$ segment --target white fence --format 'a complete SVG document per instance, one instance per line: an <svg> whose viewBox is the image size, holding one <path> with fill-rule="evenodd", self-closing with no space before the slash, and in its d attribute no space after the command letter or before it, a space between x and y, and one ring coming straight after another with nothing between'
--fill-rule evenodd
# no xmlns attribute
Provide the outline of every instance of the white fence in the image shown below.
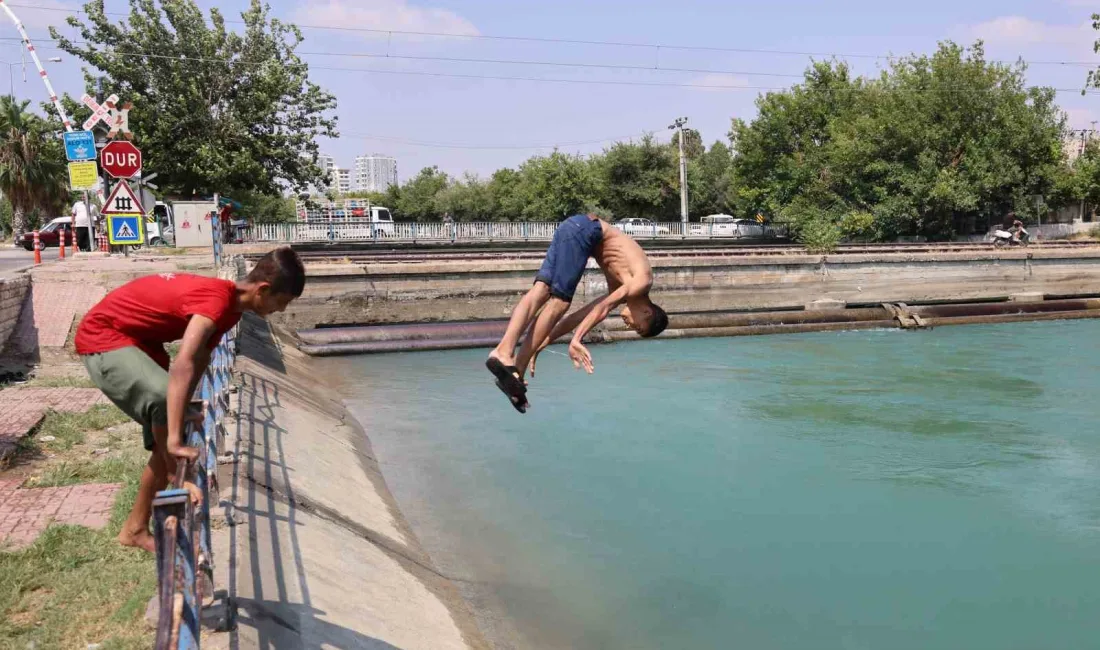
<svg viewBox="0 0 1100 650"><path fill-rule="evenodd" d="M1029 225L1025 227L1029 234L1031 240L1054 239L1063 239L1078 234L1091 232L1095 227L1100 226L1099 222L1088 222L1076 221L1071 223L1057 223L1038 225ZM990 241L992 231L983 235L973 235L956 237L956 241L968 241L972 242L983 241Z"/></svg>
<svg viewBox="0 0 1100 650"><path fill-rule="evenodd" d="M513 222L407 223L373 222L366 220L347 220L342 222L314 223L301 222L274 224L254 224L241 232L244 242L289 242L388 241L420 242L495 241L549 241L558 227L558 222ZM763 235L769 237L782 236L786 232L772 227L755 227L756 232L728 231L716 232L713 224L670 222L623 226L624 231L638 239L731 239Z"/></svg>

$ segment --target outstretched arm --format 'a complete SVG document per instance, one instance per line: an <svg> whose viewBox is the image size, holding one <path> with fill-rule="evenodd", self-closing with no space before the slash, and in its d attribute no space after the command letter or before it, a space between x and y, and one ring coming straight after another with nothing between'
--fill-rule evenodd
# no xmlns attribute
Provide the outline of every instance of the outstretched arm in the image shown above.
<svg viewBox="0 0 1100 650"><path fill-rule="evenodd" d="M187 447L184 437L184 423L187 406L196 387L210 360L210 352L206 344L217 329L214 321L204 316L194 315L186 328L176 360L170 365L167 398L167 417L168 421L167 452L171 457L195 459L199 450Z"/></svg>
<svg viewBox="0 0 1100 650"><path fill-rule="evenodd" d="M540 352L555 341L577 328L594 309L612 293L619 289L622 285L618 280L605 272L609 293L597 298L581 308L569 314L560 321L556 325L545 339L535 343L531 358L527 364L527 368L533 378L535 371L535 363Z"/></svg>

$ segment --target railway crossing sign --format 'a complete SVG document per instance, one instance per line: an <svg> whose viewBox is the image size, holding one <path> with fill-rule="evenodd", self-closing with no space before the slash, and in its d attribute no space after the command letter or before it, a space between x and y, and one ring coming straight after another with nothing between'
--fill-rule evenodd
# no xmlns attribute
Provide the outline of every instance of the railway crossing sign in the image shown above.
<svg viewBox="0 0 1100 650"><path fill-rule="evenodd" d="M105 215L115 214L122 215L139 215L144 213L144 209L135 193L126 181L122 180L116 184L111 193L104 203L101 213Z"/></svg>
<svg viewBox="0 0 1100 650"><path fill-rule="evenodd" d="M102 105L89 95L85 94L81 99L82 103L92 111L92 116L81 125L86 130L91 130L100 120L109 128L108 137L114 139L120 135L127 140L131 140L133 135L128 126L128 113L132 107L132 103L128 102L119 107L119 97L113 94L106 99Z"/></svg>
<svg viewBox="0 0 1100 650"><path fill-rule="evenodd" d="M135 176L141 171L142 163L142 152L130 142L124 141L112 141L105 146L100 153L100 162L104 170L109 174L117 178L129 178Z"/></svg>
<svg viewBox="0 0 1100 650"><path fill-rule="evenodd" d="M144 221L141 214L106 214L108 236L109 244L114 245L139 245L144 243Z"/></svg>
<svg viewBox="0 0 1100 650"><path fill-rule="evenodd" d="M64 142L68 161L72 162L91 161L96 159L96 150L94 136L91 131L74 131L64 133Z"/></svg>

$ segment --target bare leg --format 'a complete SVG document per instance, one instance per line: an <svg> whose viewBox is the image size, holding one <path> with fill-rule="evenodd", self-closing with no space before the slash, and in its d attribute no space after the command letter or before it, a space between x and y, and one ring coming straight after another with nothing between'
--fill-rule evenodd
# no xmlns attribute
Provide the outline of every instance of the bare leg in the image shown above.
<svg viewBox="0 0 1100 650"><path fill-rule="evenodd" d="M534 352L535 340L540 342L550 335L556 325L569 309L571 303L556 297L551 297L534 323L531 331L524 341L515 364L522 374L526 372L527 367Z"/></svg>
<svg viewBox="0 0 1100 650"><path fill-rule="evenodd" d="M520 337L542 307L550 297L550 291L549 286L542 282L536 282L515 307L512 313L506 332L497 347L488 355L497 359L506 366L515 365L515 350Z"/></svg>
<svg viewBox="0 0 1100 650"><path fill-rule="evenodd" d="M140 548L150 552L155 552L155 542L149 531L149 523L152 513L152 502L157 491L167 486L167 471L163 456L158 449L154 449L141 477L137 497L129 515L117 538L122 545Z"/></svg>

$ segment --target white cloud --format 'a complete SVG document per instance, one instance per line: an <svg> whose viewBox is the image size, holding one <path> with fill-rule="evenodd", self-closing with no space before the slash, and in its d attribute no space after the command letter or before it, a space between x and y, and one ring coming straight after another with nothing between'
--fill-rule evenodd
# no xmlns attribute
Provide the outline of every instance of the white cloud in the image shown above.
<svg viewBox="0 0 1100 650"><path fill-rule="evenodd" d="M752 85L745 77L727 73L708 73L701 76L694 78L689 82L694 90L698 90L704 92L729 92L737 90L730 87L744 87ZM711 86L709 88L701 86Z"/></svg>
<svg viewBox="0 0 1100 650"><path fill-rule="evenodd" d="M295 11L293 21L302 25L315 25L331 27L457 34L471 36L479 34L476 27L468 20L450 10L412 5L404 0L371 0L360 5L354 0L309 0ZM365 36L370 36L370 32L365 32Z"/></svg>
<svg viewBox="0 0 1100 650"><path fill-rule="evenodd" d="M1012 49L1017 50L1038 46L1043 46L1082 56L1091 54L1096 35L1089 22L1084 22L1077 24L1050 24L1020 16L1002 16L979 24L968 27L966 31L969 39L981 38L990 50Z"/></svg>

